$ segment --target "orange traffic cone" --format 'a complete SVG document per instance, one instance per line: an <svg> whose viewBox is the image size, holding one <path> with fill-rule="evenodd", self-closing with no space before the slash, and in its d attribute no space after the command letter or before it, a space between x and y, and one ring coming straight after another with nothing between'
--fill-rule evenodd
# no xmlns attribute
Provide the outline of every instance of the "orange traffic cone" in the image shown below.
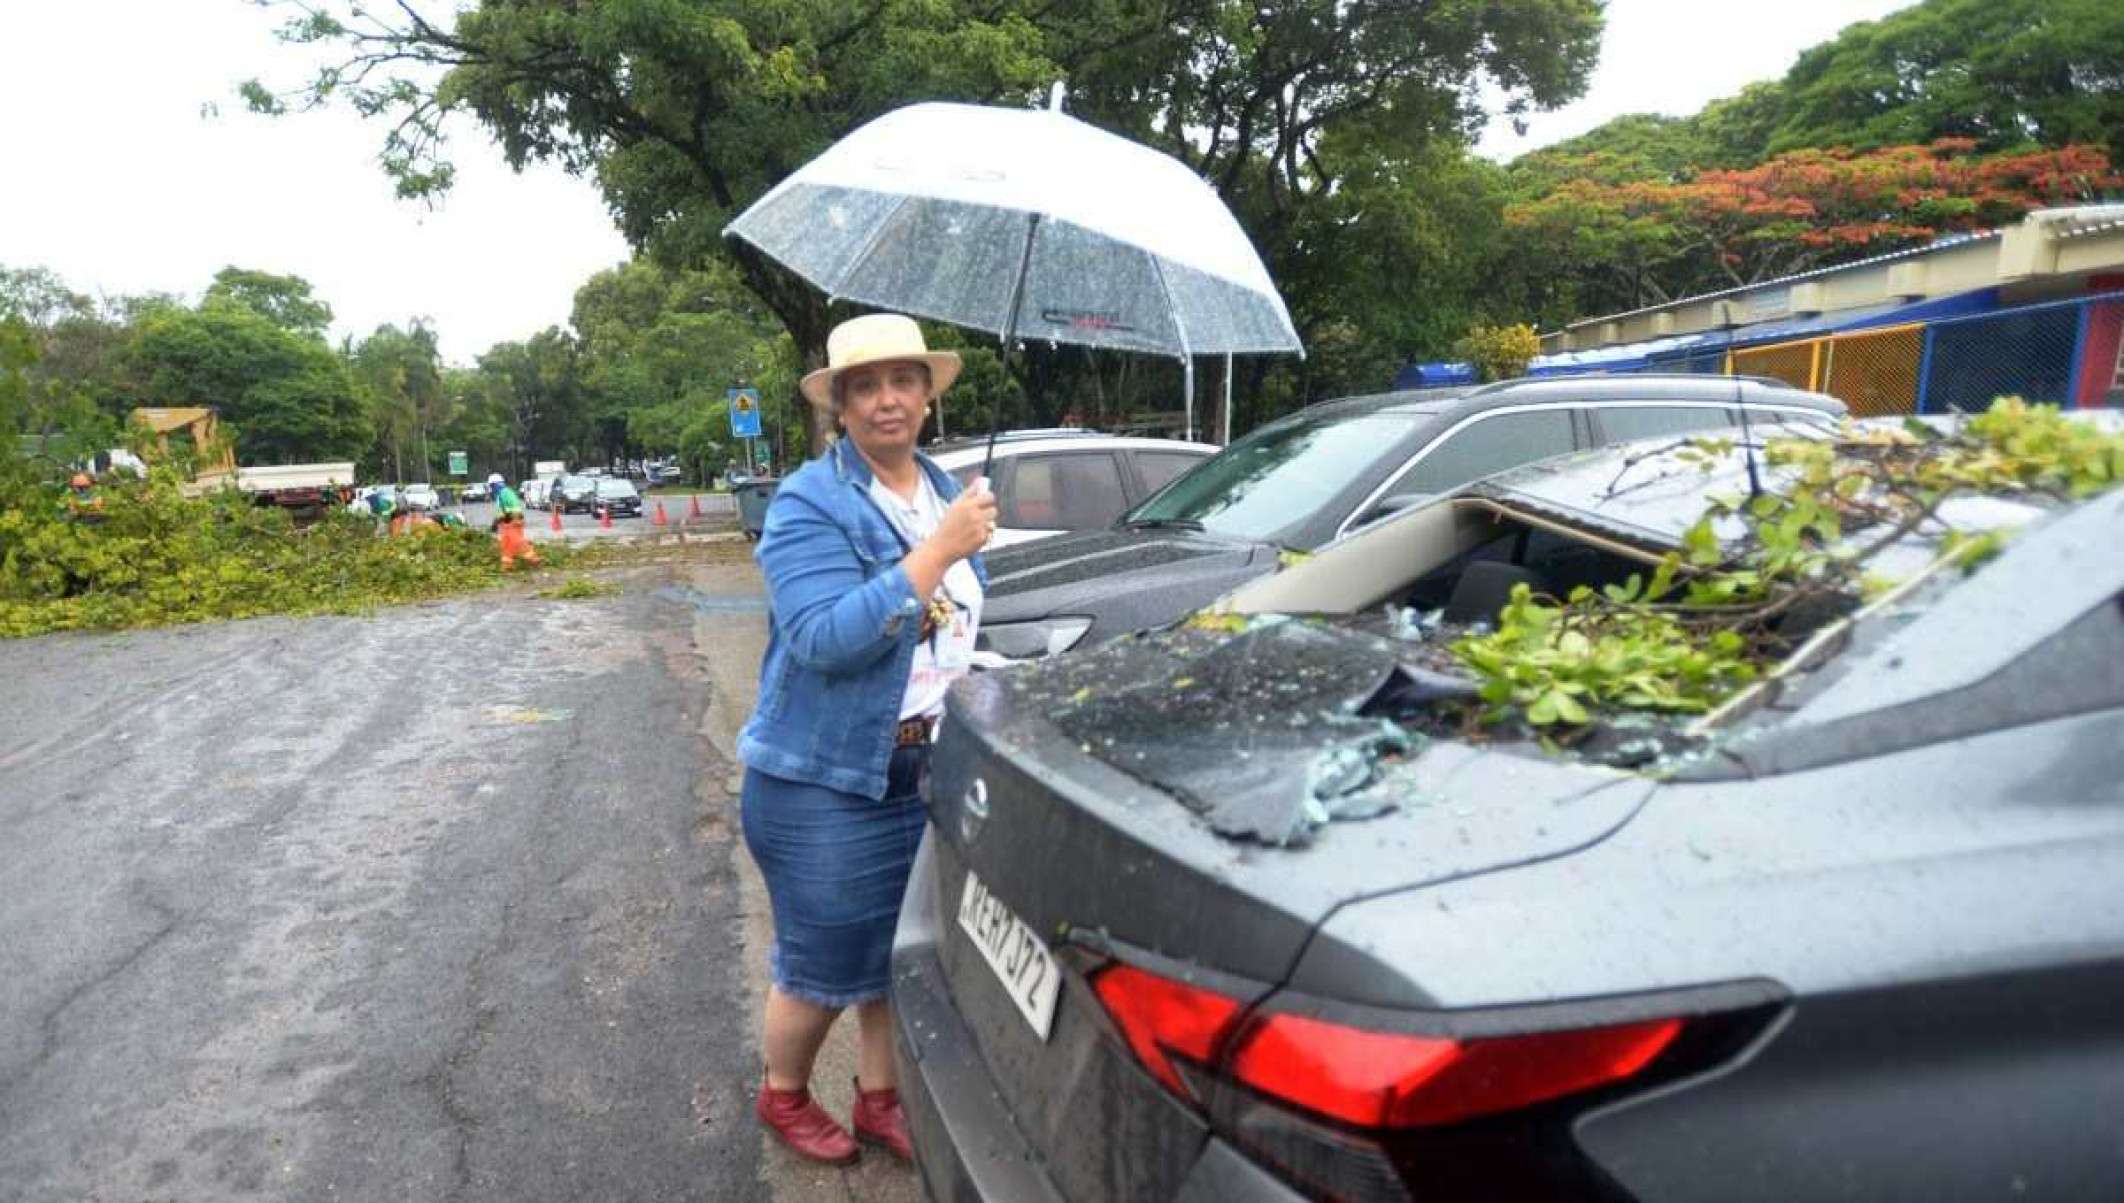
<svg viewBox="0 0 2124 1203"><path fill-rule="evenodd" d="M609 507L604 507L599 509L599 524L601 528L608 529L612 528L613 524Z"/></svg>
<svg viewBox="0 0 2124 1203"><path fill-rule="evenodd" d="M550 529L556 532L560 532L563 528L562 513L560 509L556 507L550 511Z"/></svg>
<svg viewBox="0 0 2124 1203"><path fill-rule="evenodd" d="M690 505L689 520L697 520L704 516L700 504L698 494L692 494L690 498Z"/></svg>
<svg viewBox="0 0 2124 1203"><path fill-rule="evenodd" d="M656 503L652 523L657 526L664 526L669 523L662 503L659 499Z"/></svg>

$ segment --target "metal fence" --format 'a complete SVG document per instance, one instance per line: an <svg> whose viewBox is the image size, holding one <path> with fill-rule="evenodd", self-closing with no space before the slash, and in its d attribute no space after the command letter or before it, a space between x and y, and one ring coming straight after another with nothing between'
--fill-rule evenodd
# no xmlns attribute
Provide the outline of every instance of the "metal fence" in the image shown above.
<svg viewBox="0 0 2124 1203"><path fill-rule="evenodd" d="M1819 390L1843 400L1855 416L1871 416L1912 413L1917 410L1925 336L1923 327L1910 325L1840 335L1828 341L1818 384Z"/></svg>
<svg viewBox="0 0 2124 1203"><path fill-rule="evenodd" d="M1973 412L1986 408L1997 396L2018 395L2030 400L2071 406L2108 404L2116 386L2116 335L2120 306L2114 296L2023 307L1927 325L1920 381L1920 413Z"/></svg>
<svg viewBox="0 0 2124 1203"><path fill-rule="evenodd" d="M1729 355L1729 374L1776 378L1799 388L1813 389L1818 371L1822 340L1810 339L1762 346L1734 349Z"/></svg>
<svg viewBox="0 0 2124 1203"><path fill-rule="evenodd" d="M1769 377L1840 398L1859 416L1980 411L2006 394L2066 406L2124 406L2124 292L2030 305L1938 321L1849 331L1776 343L1705 351L1655 362L1645 370L1702 372Z"/></svg>

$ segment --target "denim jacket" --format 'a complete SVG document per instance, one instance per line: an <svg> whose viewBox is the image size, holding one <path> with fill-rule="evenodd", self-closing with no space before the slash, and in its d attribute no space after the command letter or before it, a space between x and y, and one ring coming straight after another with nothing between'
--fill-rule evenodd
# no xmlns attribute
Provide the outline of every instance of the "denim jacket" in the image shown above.
<svg viewBox="0 0 2124 1203"><path fill-rule="evenodd" d="M745 765L771 775L873 798L883 798L898 715L909 677L926 601L916 596L900 562L908 549L868 494L874 477L869 465L845 438L783 481L768 508L756 554L769 590L770 626L755 711L739 735L738 753ZM960 492L956 481L919 452L916 458L939 497L948 502ZM985 589L986 568L977 554L971 565Z"/></svg>

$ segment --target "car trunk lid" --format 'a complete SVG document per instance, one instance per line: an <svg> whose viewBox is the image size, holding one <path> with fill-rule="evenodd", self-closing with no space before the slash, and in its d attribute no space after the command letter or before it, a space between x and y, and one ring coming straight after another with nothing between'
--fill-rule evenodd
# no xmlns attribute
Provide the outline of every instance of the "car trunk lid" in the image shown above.
<svg viewBox="0 0 2124 1203"><path fill-rule="evenodd" d="M1645 792L1642 779L1582 764L1516 755L1496 770L1470 771L1476 760L1501 758L1452 741L1394 738L1362 705L1401 670L1385 641L1302 623L1279 635L1179 631L960 683L931 765L941 959L953 994L1019 1126L1041 1147L1067 1146L1068 1127L1089 1115L1086 1091L1111 1090L1112 1058L1093 1055L1107 1027L1081 974L1067 973L1051 1036L1043 1042L956 922L968 872L1052 948L1110 950L1163 962L1165 972L1198 972L1251 1002L1286 978L1318 924L1345 903L1379 893L1560 854L1599 840L1626 821ZM1237 688L1251 672L1259 686L1217 713L1171 704L1199 687ZM1330 800L1328 820L1281 845L1262 838L1324 796ZM1139 1073L1130 1088L1157 1093Z"/></svg>

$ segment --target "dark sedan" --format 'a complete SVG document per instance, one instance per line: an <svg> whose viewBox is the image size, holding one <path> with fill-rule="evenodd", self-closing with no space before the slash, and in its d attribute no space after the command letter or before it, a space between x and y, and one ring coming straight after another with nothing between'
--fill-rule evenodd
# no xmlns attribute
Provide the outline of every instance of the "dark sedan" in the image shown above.
<svg viewBox="0 0 2124 1203"><path fill-rule="evenodd" d="M1350 399L1311 407L1253 431L1135 508L1114 529L1067 535L994 552L987 558L991 579L980 635L984 649L1014 659L1040 656L1169 623L1251 578L1273 571L1287 551L1310 552L1369 522L1491 473L1571 451L1647 437L1733 429L1743 405L1755 420L1834 420L1846 413L1841 402L1774 381L1697 375L1634 375L1510 381L1474 390L1428 390Z"/></svg>
<svg viewBox="0 0 2124 1203"><path fill-rule="evenodd" d="M615 516L640 517L643 512L643 503L641 495L633 483L623 478L611 477L601 477L595 479L594 494L594 506Z"/></svg>
<svg viewBox="0 0 2124 1203"><path fill-rule="evenodd" d="M940 1201L1655 1200L2124 1199L2124 894L2124 489L2070 500L2118 474L2124 443L2089 450L2075 476L1983 494L2046 444L2003 444L1965 461L1938 497L1871 490L1868 475L1924 454L1891 426L1816 464L1838 496L1778 534L1786 555L1816 539L1829 557L1790 587L1798 597L1852 556L1865 563L1805 605L1758 610L1775 665L1701 714L1648 709L1675 680L1648 669L1611 712L1569 729L1485 717L1458 631L1532 595L1629 604L1670 553L1695 566L1730 562L1736 511L1759 476L1773 492L1814 461L1641 444L1521 469L1373 527L1230 597L1220 613L1160 633L959 683L933 762L930 816L893 952L901 1078L927 1191Z"/></svg>
<svg viewBox="0 0 2124 1203"><path fill-rule="evenodd" d="M566 474L556 478L549 484L546 494L546 508L567 512L591 512L595 509L597 500L597 479L582 475Z"/></svg>

